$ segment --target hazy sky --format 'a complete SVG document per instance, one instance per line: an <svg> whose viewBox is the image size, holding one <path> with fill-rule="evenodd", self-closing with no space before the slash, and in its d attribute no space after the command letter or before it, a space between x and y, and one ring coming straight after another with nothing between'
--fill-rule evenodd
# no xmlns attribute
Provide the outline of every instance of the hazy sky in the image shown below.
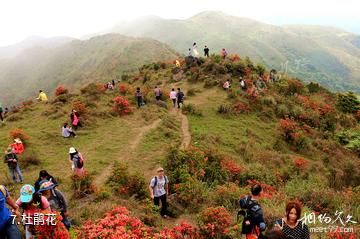
<svg viewBox="0 0 360 239"><path fill-rule="evenodd" d="M229 14L243 17L247 17L274 24L284 24L289 23L330 25L339 27L360 34L360 1L356 0L246 0L131 0L123 1L119 0L0 0L0 46L16 43L27 37L36 35L48 37L55 36L67 36L78 37L110 28L121 20L130 19L146 15L155 15L166 18L173 18L184 19L205 10L211 10L222 11Z"/></svg>

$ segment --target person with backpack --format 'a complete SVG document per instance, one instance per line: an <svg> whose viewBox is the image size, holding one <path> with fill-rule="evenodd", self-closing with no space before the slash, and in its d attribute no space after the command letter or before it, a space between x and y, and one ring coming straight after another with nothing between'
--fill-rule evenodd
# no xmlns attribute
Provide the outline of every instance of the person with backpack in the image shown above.
<svg viewBox="0 0 360 239"><path fill-rule="evenodd" d="M278 230L283 232L287 238L296 239L310 239L310 236L308 226L304 223L302 223L300 219L301 217L301 206L298 202L292 201L293 202L289 202L286 206L286 213L284 218L279 219L275 221L275 225L274 230Z"/></svg>
<svg viewBox="0 0 360 239"><path fill-rule="evenodd" d="M138 108L139 108L143 105L143 101L142 94L139 87L138 86L135 94L135 95L137 102Z"/></svg>
<svg viewBox="0 0 360 239"><path fill-rule="evenodd" d="M206 46L205 45L204 51L204 55L205 57L209 57L209 48Z"/></svg>
<svg viewBox="0 0 360 239"><path fill-rule="evenodd" d="M173 103L173 107L176 107L177 94L174 88L172 88L172 89L169 96Z"/></svg>
<svg viewBox="0 0 360 239"><path fill-rule="evenodd" d="M161 98L162 94L161 89L157 86L156 85L154 91L156 99L158 102Z"/></svg>
<svg viewBox="0 0 360 239"><path fill-rule="evenodd" d="M42 196L46 197L49 203L51 211L55 211L59 212L62 217L62 221L66 228L69 230L71 226L71 224L68 218L67 205L64 195L60 190L56 189L57 185L52 182L47 180L44 180L39 183L40 187L38 191Z"/></svg>
<svg viewBox="0 0 360 239"><path fill-rule="evenodd" d="M45 170L41 170L39 173L39 176L37 180L34 185L35 191L38 191L40 188L40 181L41 183L44 179L45 180L49 181L55 184L57 187L58 183L55 178L51 175Z"/></svg>
<svg viewBox="0 0 360 239"><path fill-rule="evenodd" d="M15 138L17 139L14 139L14 143L9 146L12 148L14 154L15 153L17 155L21 155L24 151L24 146L22 142L19 138Z"/></svg>
<svg viewBox="0 0 360 239"><path fill-rule="evenodd" d="M25 225L25 229L26 239L30 239L35 238L32 236L36 233L35 226L36 225L31 225L31 223L29 223L29 219L31 220L34 216L34 214L39 212L39 210L42 211L49 209L49 203L47 199L43 196L41 196L41 194L36 193L34 188L32 185L26 184L20 188L20 196L16 202L17 205L22 209L23 213L27 215L26 219L27 220L22 222L27 225Z"/></svg>
<svg viewBox="0 0 360 239"><path fill-rule="evenodd" d="M67 124L69 123L64 123L63 127L62 128L62 135L64 138L77 137L75 133L72 129L72 127Z"/></svg>
<svg viewBox="0 0 360 239"><path fill-rule="evenodd" d="M21 218L21 215L19 211L19 208L15 202L9 194L8 191L5 186L1 185L0 186L0 239L21 239L21 235L16 223L13 223L13 217L12 215L16 216L17 218ZM10 206L12 208L11 212L6 206L6 204Z"/></svg>
<svg viewBox="0 0 360 239"><path fill-rule="evenodd" d="M77 128L78 130L78 127L82 127L82 124L80 120L80 116L78 112L74 109L72 109L72 111L70 115L71 122L72 124L72 126L76 132Z"/></svg>
<svg viewBox="0 0 360 239"><path fill-rule="evenodd" d="M181 90L182 89L178 88L178 91L176 95L177 103L179 110L180 108L180 104L182 104L183 106L184 94Z"/></svg>
<svg viewBox="0 0 360 239"><path fill-rule="evenodd" d="M9 147L5 152L4 163L7 163L8 165L9 172L11 177L15 183L20 182L20 184L23 180L22 174L18 163L18 159L15 153L13 153L13 151L11 147Z"/></svg>
<svg viewBox="0 0 360 239"><path fill-rule="evenodd" d="M229 80L226 80L223 85L223 89L225 90L229 90L230 86L231 88Z"/></svg>
<svg viewBox="0 0 360 239"><path fill-rule="evenodd" d="M43 102L47 102L48 100L47 95L41 90L39 91L39 95L37 99L37 100Z"/></svg>
<svg viewBox="0 0 360 239"><path fill-rule="evenodd" d="M72 168L73 172L80 175L84 173L84 159L81 153L77 151L74 147L70 147L69 152L69 159L72 164Z"/></svg>
<svg viewBox="0 0 360 239"><path fill-rule="evenodd" d="M160 167L157 170L158 175L153 177L150 182L149 189L151 198L154 200L154 205L159 206L160 200L161 202L161 209L160 213L162 217L167 218L167 195L169 195L169 182L168 177L164 175L164 169Z"/></svg>
<svg viewBox="0 0 360 239"><path fill-rule="evenodd" d="M238 213L245 217L244 218L242 226L242 234L246 234L246 239L262 239L263 237L262 232L265 231L266 227L262 209L258 201L261 195L262 188L260 184L256 184L251 187L251 192L252 196L248 195L242 198L241 198L239 202L240 206L243 210Z"/></svg>

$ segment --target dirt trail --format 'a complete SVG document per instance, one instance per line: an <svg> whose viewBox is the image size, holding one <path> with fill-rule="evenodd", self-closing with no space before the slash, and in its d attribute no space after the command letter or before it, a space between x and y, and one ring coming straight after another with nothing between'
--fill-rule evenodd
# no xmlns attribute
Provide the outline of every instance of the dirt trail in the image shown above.
<svg viewBox="0 0 360 239"><path fill-rule="evenodd" d="M162 119L158 119L151 124L145 126L141 128L135 138L130 142L129 147L125 148L123 152L122 151L119 157L118 156L118 161L126 162L127 161L131 159L132 154L136 148L140 143L144 136L153 129L157 128L159 125ZM99 187L103 186L110 175L111 174L113 165L109 165L102 171L100 175L99 175L95 178L94 183L97 187Z"/></svg>
<svg viewBox="0 0 360 239"><path fill-rule="evenodd" d="M180 145L180 149L187 149L189 146L191 142L191 136L188 119L187 119L186 115L183 114L180 109L175 109L175 108L171 110L171 113L181 120L181 121L182 141Z"/></svg>

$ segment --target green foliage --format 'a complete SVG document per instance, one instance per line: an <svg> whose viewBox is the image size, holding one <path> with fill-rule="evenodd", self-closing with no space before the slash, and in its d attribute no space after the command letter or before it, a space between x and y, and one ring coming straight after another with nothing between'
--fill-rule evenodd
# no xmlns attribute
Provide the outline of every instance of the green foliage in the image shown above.
<svg viewBox="0 0 360 239"><path fill-rule="evenodd" d="M113 168L112 174L107 181L107 184L111 186L115 192L117 192L119 196L124 196L129 197L134 196L138 199L144 199L147 195L146 185L145 180L139 173L129 173L128 166L123 163L116 163Z"/></svg>
<svg viewBox="0 0 360 239"><path fill-rule="evenodd" d="M337 105L340 110L345 113L356 113L360 108L360 103L356 95L352 92L348 92L347 94L338 94Z"/></svg>
<svg viewBox="0 0 360 239"><path fill-rule="evenodd" d="M189 115L200 116L200 117L203 116L202 112L193 104L187 104L182 107L182 112L185 114Z"/></svg>

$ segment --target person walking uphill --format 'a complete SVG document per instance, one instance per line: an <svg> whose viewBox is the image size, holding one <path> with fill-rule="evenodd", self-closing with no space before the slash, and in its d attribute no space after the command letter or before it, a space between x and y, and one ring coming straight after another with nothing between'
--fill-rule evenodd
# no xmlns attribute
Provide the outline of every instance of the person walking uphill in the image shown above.
<svg viewBox="0 0 360 239"><path fill-rule="evenodd" d="M15 183L20 182L24 181L23 180L22 174L18 164L18 159L15 153L14 154L11 147L9 147L5 152L4 164L5 163L9 164L8 165L9 172L11 177Z"/></svg>
<svg viewBox="0 0 360 239"><path fill-rule="evenodd" d="M153 177L151 180L149 187L150 195L151 197L154 201L154 205L159 206L160 200L161 202L161 209L160 213L162 217L167 218L167 195L169 195L169 182L168 177L164 175L164 169L160 167L157 170L158 175Z"/></svg>
<svg viewBox="0 0 360 239"><path fill-rule="evenodd" d="M142 94L139 87L138 86L135 94L135 95L137 102L138 108L139 108L143 105L143 101Z"/></svg>
<svg viewBox="0 0 360 239"><path fill-rule="evenodd" d="M84 159L81 153L77 151L74 147L71 147L69 150L69 159L72 164L72 169L74 173L81 175L84 173Z"/></svg>
<svg viewBox="0 0 360 239"><path fill-rule="evenodd" d="M176 95L178 108L180 109L180 104L183 104L184 94L181 90L182 89L178 88L178 91Z"/></svg>
<svg viewBox="0 0 360 239"><path fill-rule="evenodd" d="M159 101L161 98L162 94L161 89L157 86L155 86L154 93L157 101Z"/></svg>
<svg viewBox="0 0 360 239"><path fill-rule="evenodd" d="M173 103L173 107L176 107L176 104L177 94L174 88L172 88L172 89L169 96Z"/></svg>
<svg viewBox="0 0 360 239"><path fill-rule="evenodd" d="M258 184L252 185L251 192L252 196L246 196L240 199L239 203L241 208L246 210L240 211L244 218L242 226L242 234L246 234L246 239L260 239L264 238L261 232L265 231L266 227L262 209L258 201L261 195L262 187Z"/></svg>
<svg viewBox="0 0 360 239"><path fill-rule="evenodd" d="M47 95L41 90L39 91L39 95L37 99L37 100L43 102L47 102L48 100Z"/></svg>
<svg viewBox="0 0 360 239"><path fill-rule="evenodd" d="M0 120L3 121L4 121L3 110L1 102L0 103Z"/></svg>
<svg viewBox="0 0 360 239"><path fill-rule="evenodd" d="M14 219L12 215L16 215L18 217L16 218L21 218L20 211L19 213L19 208L9 194L7 189L2 185L0 185L0 239L21 239L21 235L16 223L13 223L13 219ZM6 203L7 204L12 208L12 212L6 207Z"/></svg>

